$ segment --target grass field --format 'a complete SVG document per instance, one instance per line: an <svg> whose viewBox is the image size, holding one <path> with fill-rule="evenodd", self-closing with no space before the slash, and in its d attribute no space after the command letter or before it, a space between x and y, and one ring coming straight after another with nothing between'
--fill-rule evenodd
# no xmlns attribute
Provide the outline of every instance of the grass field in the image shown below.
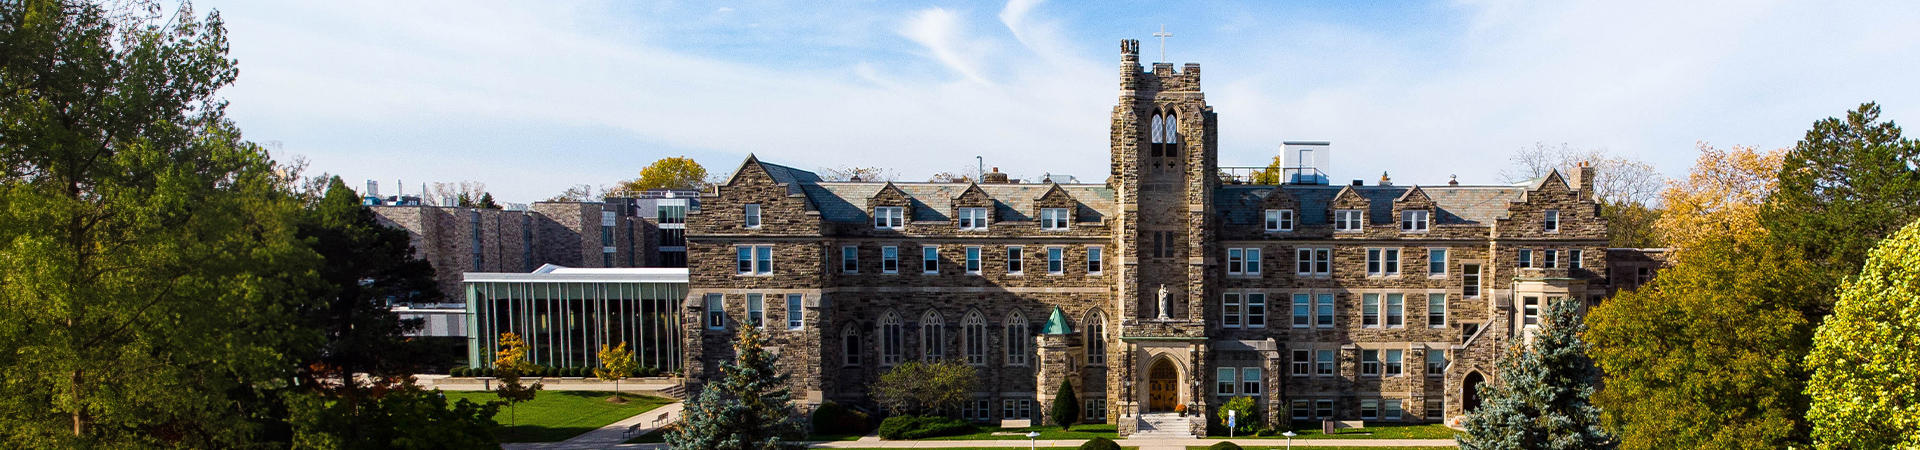
<svg viewBox="0 0 1920 450"><path fill-rule="evenodd" d="M664 430L655 430L655 431L630 439L623 443L632 444L655 443L665 443ZM851 441L858 440L863 435L816 435L808 436L805 440L811 442L840 441Z"/></svg>
<svg viewBox="0 0 1920 450"><path fill-rule="evenodd" d="M494 420L502 426L494 431L502 443L558 442L676 401L671 399L633 394L620 394L630 402L623 404L606 402L612 392L582 391L541 391L534 400L519 404L513 411L503 406ZM449 401L464 399L481 403L498 400L497 394L487 391L443 391ZM508 426L510 421L517 422L516 426Z"/></svg>
<svg viewBox="0 0 1920 450"><path fill-rule="evenodd" d="M1104 437L1110 439L1118 439L1116 424L1090 424L1088 425L1076 425L1069 431L1063 431L1057 426L1040 426L1025 428L980 427L980 431L972 434L927 438L921 440L1027 440L1026 432L1037 431L1041 433L1038 439L1043 440L1066 439L1090 439L1096 437ZM994 434L996 433L1014 433L1012 434Z"/></svg>

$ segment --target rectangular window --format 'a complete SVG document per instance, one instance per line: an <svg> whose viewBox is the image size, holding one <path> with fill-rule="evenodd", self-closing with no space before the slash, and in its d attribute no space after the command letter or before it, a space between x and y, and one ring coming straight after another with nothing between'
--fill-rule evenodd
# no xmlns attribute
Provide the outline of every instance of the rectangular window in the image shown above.
<svg viewBox="0 0 1920 450"><path fill-rule="evenodd" d="M1376 328L1380 326L1379 315L1379 311L1380 303L1379 294L1368 293L1363 295L1362 311L1364 328Z"/></svg>
<svg viewBox="0 0 1920 450"><path fill-rule="evenodd" d="M1312 262L1312 249L1304 248L1298 248L1296 251L1296 273L1299 275L1307 275L1311 274L1313 269Z"/></svg>
<svg viewBox="0 0 1920 450"><path fill-rule="evenodd" d="M898 229L903 227L904 221L904 207L875 207L873 215L875 228L884 229Z"/></svg>
<svg viewBox="0 0 1920 450"><path fill-rule="evenodd" d="M1258 276L1261 272L1261 249L1257 248L1249 248L1244 249L1245 255L1245 275Z"/></svg>
<svg viewBox="0 0 1920 450"><path fill-rule="evenodd" d="M1242 314L1240 300L1240 294L1236 293L1223 293L1222 312L1222 326L1228 328L1239 328L1241 325Z"/></svg>
<svg viewBox="0 0 1920 450"><path fill-rule="evenodd" d="M989 225L988 214L989 208L979 207L969 207L965 208L959 208L959 219L958 224L960 229L965 230L983 230L987 229Z"/></svg>
<svg viewBox="0 0 1920 450"><path fill-rule="evenodd" d="M1360 370L1362 376L1378 376L1380 373L1380 363L1377 350L1361 350L1362 358Z"/></svg>
<svg viewBox="0 0 1920 450"><path fill-rule="evenodd" d="M787 325L790 330L798 330L802 328L804 324L804 303L802 294L788 294L786 300L786 313Z"/></svg>
<svg viewBox="0 0 1920 450"><path fill-rule="evenodd" d="M658 223L663 224L678 224L685 223L685 217L688 207L683 198L682 200L661 200L656 205L656 218Z"/></svg>
<svg viewBox="0 0 1920 450"><path fill-rule="evenodd" d="M1429 328L1446 328L1446 315L1447 309L1446 294L1440 293L1429 293L1427 302L1428 324Z"/></svg>
<svg viewBox="0 0 1920 450"><path fill-rule="evenodd" d="M1379 401L1374 399L1368 399L1360 401L1360 410L1361 408L1360 418L1364 420L1372 420L1378 418L1378 407Z"/></svg>
<svg viewBox="0 0 1920 450"><path fill-rule="evenodd" d="M1261 293L1250 293L1245 295L1247 304L1246 309L1247 318L1245 323L1248 328L1264 328L1266 325L1266 309L1265 294Z"/></svg>
<svg viewBox="0 0 1920 450"><path fill-rule="evenodd" d="M1520 249L1517 253L1518 266L1521 268L1529 268L1533 267L1533 251L1530 249Z"/></svg>
<svg viewBox="0 0 1920 450"><path fill-rule="evenodd" d="M1294 223L1293 210L1265 210L1265 227L1266 231L1274 232L1285 231L1292 231L1294 227Z"/></svg>
<svg viewBox="0 0 1920 450"><path fill-rule="evenodd" d="M843 246L841 255L842 261L842 269L843 273L858 273L858 247L854 246Z"/></svg>
<svg viewBox="0 0 1920 450"><path fill-rule="evenodd" d="M1319 294L1317 298L1316 311L1316 323L1319 328L1332 328L1334 325L1334 294Z"/></svg>
<svg viewBox="0 0 1920 450"><path fill-rule="evenodd" d="M1559 267L1559 257L1558 250L1549 249L1543 251L1543 267L1549 269L1554 269Z"/></svg>
<svg viewBox="0 0 1920 450"><path fill-rule="evenodd" d="M1544 230L1549 233L1554 233L1558 232L1560 223L1558 210L1546 210L1544 213Z"/></svg>
<svg viewBox="0 0 1920 450"><path fill-rule="evenodd" d="M1538 297L1527 296L1529 297L1523 297L1523 323L1525 327L1537 327L1540 308Z"/></svg>
<svg viewBox="0 0 1920 450"><path fill-rule="evenodd" d="M1387 294L1386 317L1387 317L1386 324L1388 328L1399 328L1404 326L1404 294L1396 293Z"/></svg>
<svg viewBox="0 0 1920 450"><path fill-rule="evenodd" d="M1310 418L1311 410L1309 400L1296 399L1291 402L1291 418L1295 420L1306 420Z"/></svg>
<svg viewBox="0 0 1920 450"><path fill-rule="evenodd" d="M1308 350L1293 350L1290 364L1291 370L1291 374L1295 376L1309 376L1311 352Z"/></svg>
<svg viewBox="0 0 1920 450"><path fill-rule="evenodd" d="M1423 232L1429 229L1428 211L1424 210L1407 210L1401 212L1401 230L1404 232Z"/></svg>
<svg viewBox="0 0 1920 450"><path fill-rule="evenodd" d="M1106 418L1106 410L1105 399L1100 399L1090 398L1085 400L1085 417L1087 422L1100 423L1104 423Z"/></svg>
<svg viewBox="0 0 1920 450"><path fill-rule="evenodd" d="M1087 271L1090 274L1100 274L1103 270L1103 248L1099 247L1089 247L1087 250L1087 260L1088 264Z"/></svg>
<svg viewBox="0 0 1920 450"><path fill-rule="evenodd" d="M1569 252L1569 259L1568 268L1573 269L1584 269L1583 256L1583 250L1579 249L1571 249Z"/></svg>
<svg viewBox="0 0 1920 450"><path fill-rule="evenodd" d="M746 204L744 207L744 226L747 228L759 228L761 225L761 217L759 204Z"/></svg>
<svg viewBox="0 0 1920 450"><path fill-rule="evenodd" d="M772 259L771 246L767 245L736 246L737 273L744 275L749 274L764 275L772 273Z"/></svg>
<svg viewBox="0 0 1920 450"><path fill-rule="evenodd" d="M764 327L764 309L763 294L754 293L746 294L747 306L747 323L757 327Z"/></svg>
<svg viewBox="0 0 1920 450"><path fill-rule="evenodd" d="M939 258L938 247L934 246L923 246L923 273L928 274L937 274L939 271Z"/></svg>
<svg viewBox="0 0 1920 450"><path fill-rule="evenodd" d="M1400 420L1402 417L1402 404L1400 399L1384 399L1382 404L1384 410L1383 415L1385 420Z"/></svg>
<svg viewBox="0 0 1920 450"><path fill-rule="evenodd" d="M1650 268L1646 267L1636 267L1635 284L1638 285L1643 285L1651 281L1653 278Z"/></svg>
<svg viewBox="0 0 1920 450"><path fill-rule="evenodd" d="M1445 350L1432 348L1425 350L1427 365L1426 373L1431 376L1443 376L1448 363Z"/></svg>
<svg viewBox="0 0 1920 450"><path fill-rule="evenodd" d="M1311 300L1309 294L1293 294L1292 301L1292 324L1294 328L1306 328L1311 326Z"/></svg>
<svg viewBox="0 0 1920 450"><path fill-rule="evenodd" d="M1019 419L1031 419L1032 416L1031 411L1032 400L1028 399L1018 400L1019 415Z"/></svg>
<svg viewBox="0 0 1920 450"><path fill-rule="evenodd" d="M1314 275L1330 275L1331 249L1314 249Z"/></svg>
<svg viewBox="0 0 1920 450"><path fill-rule="evenodd" d="M1227 270L1229 275L1239 275L1244 273L1244 259L1243 249L1236 248L1227 249L1228 255L1228 268Z"/></svg>
<svg viewBox="0 0 1920 450"><path fill-rule="evenodd" d="M1062 274L1064 271L1064 249L1060 247L1049 247L1047 250L1047 269L1049 274Z"/></svg>
<svg viewBox="0 0 1920 450"><path fill-rule="evenodd" d="M1424 417L1430 420L1440 420L1444 414L1444 401L1440 400L1426 400L1425 414Z"/></svg>
<svg viewBox="0 0 1920 450"><path fill-rule="evenodd" d="M709 329L716 330L724 329L725 312L724 307L723 294L711 293L705 295L706 303L707 325Z"/></svg>
<svg viewBox="0 0 1920 450"><path fill-rule="evenodd" d="M1468 264L1463 266L1462 287L1463 297L1468 298L1478 298L1480 295L1480 266L1476 264Z"/></svg>
<svg viewBox="0 0 1920 450"><path fill-rule="evenodd" d="M1044 230L1064 230L1068 229L1069 223L1067 209L1063 208L1043 208L1041 211L1041 228Z"/></svg>
<svg viewBox="0 0 1920 450"><path fill-rule="evenodd" d="M1366 268L1368 276L1375 276L1382 275L1382 249L1376 248L1368 248L1366 251Z"/></svg>
<svg viewBox="0 0 1920 450"><path fill-rule="evenodd" d="M1404 350L1385 350L1385 376L1400 376L1403 372L1403 358Z"/></svg>
<svg viewBox="0 0 1920 450"><path fill-rule="evenodd" d="M1219 303L1219 325L1233 329L1240 327L1240 294L1233 294L1233 292L1227 292L1223 297Z"/></svg>
<svg viewBox="0 0 1920 450"><path fill-rule="evenodd" d="M1317 375L1326 376L1330 376L1335 375L1335 350L1317 350L1315 367Z"/></svg>
<svg viewBox="0 0 1920 450"><path fill-rule="evenodd" d="M882 273L892 274L898 272L899 261L898 248L895 246L884 246L882 249Z"/></svg>
<svg viewBox="0 0 1920 450"><path fill-rule="evenodd" d="M1023 248L1019 246L1011 246L1007 248L1007 270L1009 274L1020 274L1023 270Z"/></svg>
<svg viewBox="0 0 1920 450"><path fill-rule="evenodd" d="M969 274L979 274L981 271L981 247L966 247L965 252L965 272Z"/></svg>
<svg viewBox="0 0 1920 450"><path fill-rule="evenodd" d="M1241 368L1241 395L1250 396L1259 396L1262 392L1262 384L1263 380L1262 376L1261 369L1256 367ZM1247 419L1252 421L1252 418Z"/></svg>
<svg viewBox="0 0 1920 450"><path fill-rule="evenodd" d="M1394 248L1384 249L1385 275L1392 276L1400 274L1400 249Z"/></svg>
<svg viewBox="0 0 1920 450"><path fill-rule="evenodd" d="M1234 368L1218 368L1216 372L1216 395L1229 396L1235 393L1236 378L1237 370Z"/></svg>
<svg viewBox="0 0 1920 450"><path fill-rule="evenodd" d="M1335 230L1343 232L1357 232L1362 230L1362 210L1335 210Z"/></svg>
<svg viewBox="0 0 1920 450"><path fill-rule="evenodd" d="M1429 249L1428 266L1428 275L1431 277L1445 277L1447 270L1447 250L1442 248Z"/></svg>
<svg viewBox="0 0 1920 450"><path fill-rule="evenodd" d="M1315 418L1332 418L1335 412L1333 400L1315 400Z"/></svg>

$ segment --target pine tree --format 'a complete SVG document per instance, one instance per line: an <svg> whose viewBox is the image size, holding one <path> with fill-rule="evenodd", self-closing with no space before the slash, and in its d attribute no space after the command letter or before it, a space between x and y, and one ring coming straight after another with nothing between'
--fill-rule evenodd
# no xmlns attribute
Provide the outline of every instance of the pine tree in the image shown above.
<svg viewBox="0 0 1920 450"><path fill-rule="evenodd" d="M794 440L802 435L801 420L791 402L791 394L788 388L789 375L778 371L778 356L764 349L765 339L758 327L742 326L735 341L735 361L721 363L722 379L708 383L694 399L686 403L680 426L665 436L670 448L689 450L756 450L797 449L805 447Z"/></svg>
<svg viewBox="0 0 1920 450"><path fill-rule="evenodd" d="M1080 413L1077 397L1069 380L1063 380L1056 394L1049 414L1051 419L1056 425L1061 426L1063 431L1068 430L1072 424L1078 421Z"/></svg>
<svg viewBox="0 0 1920 450"><path fill-rule="evenodd" d="M1561 450L1612 449L1617 445L1612 436L1600 427L1600 410L1589 402L1600 373L1587 355L1587 346L1579 336L1584 330L1575 301L1560 301L1549 305L1543 326L1529 344L1516 344L1499 363L1499 380L1484 387L1484 400L1479 410L1468 415L1465 423L1466 433L1458 438L1460 448L1466 450L1523 450L1546 449Z"/></svg>

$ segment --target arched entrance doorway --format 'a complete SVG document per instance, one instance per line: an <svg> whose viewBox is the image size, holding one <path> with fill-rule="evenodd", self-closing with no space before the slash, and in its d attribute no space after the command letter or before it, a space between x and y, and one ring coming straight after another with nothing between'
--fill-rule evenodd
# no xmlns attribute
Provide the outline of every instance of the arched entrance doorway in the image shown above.
<svg viewBox="0 0 1920 450"><path fill-rule="evenodd" d="M1480 404L1480 390L1481 386L1484 382L1484 378L1479 372L1472 372L1463 380L1463 393L1462 397L1463 405L1463 413L1470 413L1476 410Z"/></svg>
<svg viewBox="0 0 1920 450"><path fill-rule="evenodd" d="M1156 360L1149 370L1149 392L1148 412L1164 412L1173 411L1178 401L1178 388L1180 384L1178 378L1178 370L1170 359L1162 357Z"/></svg>

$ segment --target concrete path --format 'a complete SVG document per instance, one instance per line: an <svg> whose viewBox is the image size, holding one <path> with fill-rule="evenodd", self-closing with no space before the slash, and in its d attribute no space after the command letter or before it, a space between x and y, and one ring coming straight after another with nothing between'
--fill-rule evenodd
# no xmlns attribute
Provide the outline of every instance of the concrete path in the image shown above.
<svg viewBox="0 0 1920 450"><path fill-rule="evenodd" d="M588 432L561 442L541 443L514 443L501 445L504 450L582 450L624 448L664 448L663 444L649 444L621 445L627 440L655 430L654 422L664 414L668 416L667 420L658 422L663 426L680 420L683 404L677 402L653 409ZM641 426L630 435L627 432L628 428L637 424Z"/></svg>
<svg viewBox="0 0 1920 450"><path fill-rule="evenodd" d="M425 388L453 391L474 391L487 390L499 386L497 382L473 378L453 378L442 375L416 375L416 382ZM614 391L615 383L589 378L587 379L553 379L543 380L543 390L566 391ZM624 393L647 393L661 391L678 385L678 381L671 381L660 379L630 379L619 383L619 390Z"/></svg>

